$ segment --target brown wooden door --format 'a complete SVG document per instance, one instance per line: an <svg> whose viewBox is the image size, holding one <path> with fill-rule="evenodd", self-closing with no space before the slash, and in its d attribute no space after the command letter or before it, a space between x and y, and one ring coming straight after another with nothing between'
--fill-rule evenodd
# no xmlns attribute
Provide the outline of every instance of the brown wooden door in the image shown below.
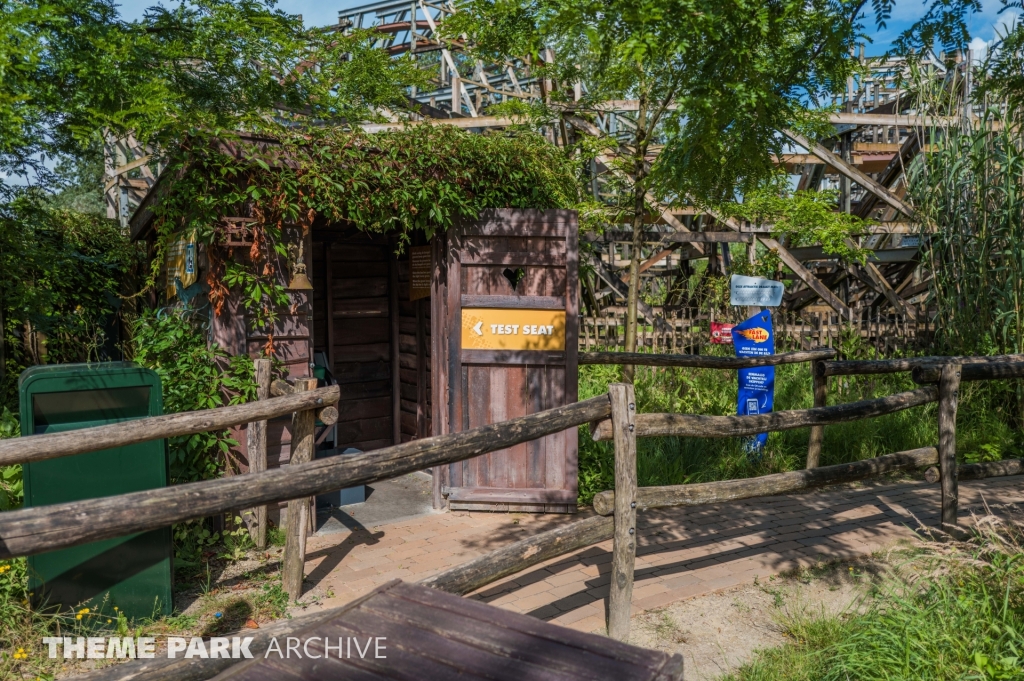
<svg viewBox="0 0 1024 681"><path fill-rule="evenodd" d="M497 210L484 213L479 221L459 226L435 241L433 308L435 389L434 404L448 406L437 410L434 433L457 432L577 401L577 337L578 228L575 211ZM439 469L437 490L453 509L575 512L577 495L577 432L573 429Z"/></svg>

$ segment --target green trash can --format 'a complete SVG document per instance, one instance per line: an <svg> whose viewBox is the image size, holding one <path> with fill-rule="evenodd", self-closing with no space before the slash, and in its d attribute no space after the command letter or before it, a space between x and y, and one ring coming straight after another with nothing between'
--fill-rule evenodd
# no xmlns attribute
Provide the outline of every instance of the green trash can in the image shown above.
<svg viewBox="0 0 1024 681"><path fill-rule="evenodd" d="M109 617L115 606L130 618L148 618L172 613L172 552L170 527L119 538L105 540L28 557L29 585L34 607L70 609L101 606ZM54 433L160 415L162 411L161 381L155 372L127 362L37 366L24 371L19 379L21 428L24 435ZM138 444L25 464L23 469L25 507L33 507L122 494L167 486L168 482L168 460L166 440L156 440Z"/></svg>

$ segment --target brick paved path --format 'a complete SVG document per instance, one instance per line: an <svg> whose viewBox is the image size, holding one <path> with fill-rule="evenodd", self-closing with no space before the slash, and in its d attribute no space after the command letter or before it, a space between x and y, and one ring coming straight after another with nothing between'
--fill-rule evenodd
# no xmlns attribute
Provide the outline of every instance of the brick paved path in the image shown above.
<svg viewBox="0 0 1024 681"><path fill-rule="evenodd" d="M929 526L938 522L939 486L915 482L894 485L867 485L690 508L648 512L640 515L635 589L632 596L635 613L809 565L821 560L849 559L875 552L902 540L912 540L919 520ZM490 550L581 516L452 512L434 514L383 527L360 529L351 534L309 538L305 587L327 607L343 604L394 577L413 582ZM480 591L473 596L493 604L584 631L603 631L611 555L609 541L530 569ZM983 511L984 503L994 507L1024 502L1024 476L961 483L961 516Z"/></svg>

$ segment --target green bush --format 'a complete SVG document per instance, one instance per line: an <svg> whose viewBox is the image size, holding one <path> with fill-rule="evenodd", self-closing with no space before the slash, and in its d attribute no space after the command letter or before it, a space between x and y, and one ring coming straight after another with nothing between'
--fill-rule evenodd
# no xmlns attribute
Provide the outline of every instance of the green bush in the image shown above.
<svg viewBox="0 0 1024 681"><path fill-rule="evenodd" d="M97 361L117 356L118 320L124 301L119 295L141 261L139 244L130 244L117 221L71 211L53 209L32 192L23 192L16 200L0 204L0 313L5 352L0 354L0 405L17 412L17 383L22 370L34 364Z"/></svg>
<svg viewBox="0 0 1024 681"><path fill-rule="evenodd" d="M0 466L0 511L10 510L21 506L23 499L22 468L20 464L6 466ZM0 412L0 440L20 436L20 425L14 414L6 407L1 407Z"/></svg>
<svg viewBox="0 0 1024 681"><path fill-rule="evenodd" d="M156 312L147 310L132 325L133 360L155 371L161 378L164 409L166 413L201 410L245 402L256 397L252 360L247 356L230 356L217 346L208 344L202 317L191 311L171 308ZM223 430L170 438L168 443L172 485L219 477L230 463L229 450L238 443L229 437L229 431ZM175 526L173 532L178 567L193 567L199 564L204 551L212 550L224 540L221 533L213 531L202 521L190 521ZM235 548L228 547L233 556L237 554Z"/></svg>
<svg viewBox="0 0 1024 681"><path fill-rule="evenodd" d="M252 360L247 356L231 356L214 344L208 344L202 321L195 319L195 314L184 310L166 309L158 312L146 311L132 325L132 348L134 361L155 371L161 379L164 413L172 413L216 408L230 404L239 404L255 398L255 386ZM171 483L189 482L217 477L227 463L226 457L231 447L237 445L226 430L169 438Z"/></svg>

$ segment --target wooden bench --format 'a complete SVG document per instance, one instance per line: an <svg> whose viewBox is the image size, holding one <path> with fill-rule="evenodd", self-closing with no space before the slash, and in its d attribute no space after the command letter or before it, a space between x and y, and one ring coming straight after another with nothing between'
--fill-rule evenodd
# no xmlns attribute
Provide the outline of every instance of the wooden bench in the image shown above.
<svg viewBox="0 0 1024 681"><path fill-rule="evenodd" d="M286 641L280 640L281 657L272 646L266 655L235 665L216 678L228 681L260 681L302 679L344 679L348 681L399 679L414 681L488 680L493 681L570 681L578 679L613 679L617 681L670 681L683 679L683 657L628 645L602 636L582 633L465 598L397 580L384 585L344 607L335 617L293 634L300 643L286 660ZM330 657L323 657L325 638L330 644ZM381 639L380 659L376 657L376 637Z"/></svg>

